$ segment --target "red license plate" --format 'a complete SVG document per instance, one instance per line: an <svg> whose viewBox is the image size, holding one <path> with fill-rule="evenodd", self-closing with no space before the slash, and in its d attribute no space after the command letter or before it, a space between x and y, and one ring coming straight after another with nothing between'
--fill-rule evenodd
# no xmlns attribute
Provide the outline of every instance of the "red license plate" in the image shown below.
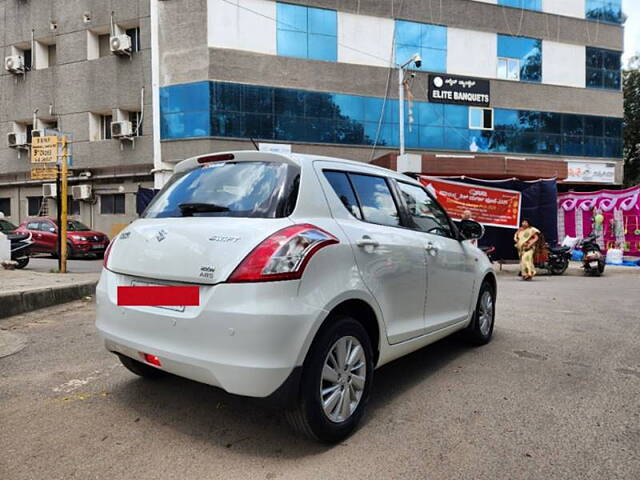
<svg viewBox="0 0 640 480"><path fill-rule="evenodd" d="M199 287L195 286L117 286L117 304L120 306L199 306Z"/></svg>

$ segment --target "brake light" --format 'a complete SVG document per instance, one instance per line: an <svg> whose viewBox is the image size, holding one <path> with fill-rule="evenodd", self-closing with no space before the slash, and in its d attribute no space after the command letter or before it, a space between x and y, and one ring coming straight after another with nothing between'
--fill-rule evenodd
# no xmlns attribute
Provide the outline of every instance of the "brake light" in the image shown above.
<svg viewBox="0 0 640 480"><path fill-rule="evenodd" d="M114 238L108 245L106 249L105 250L103 257L103 267L108 270L108 261L111 250L112 247L116 240L116 238Z"/></svg>
<svg viewBox="0 0 640 480"><path fill-rule="evenodd" d="M217 155L211 155L203 156L198 158L197 161L200 164L215 162L220 161L225 161L232 160L235 158L233 154L221 154Z"/></svg>
<svg viewBox="0 0 640 480"><path fill-rule="evenodd" d="M339 243L338 239L329 233L311 224L302 224L285 228L273 234L262 242L242 261L229 278L229 283L258 282L299 279L302 275L306 266L313 255L322 248L326 246Z"/></svg>

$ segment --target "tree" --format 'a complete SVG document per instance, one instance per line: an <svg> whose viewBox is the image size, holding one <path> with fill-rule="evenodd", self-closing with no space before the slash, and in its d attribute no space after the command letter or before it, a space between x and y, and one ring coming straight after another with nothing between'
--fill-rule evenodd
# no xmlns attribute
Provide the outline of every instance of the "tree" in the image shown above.
<svg viewBox="0 0 640 480"><path fill-rule="evenodd" d="M630 60L628 68L623 71L624 113L624 147L625 169L625 176L624 180L625 186L632 186L640 183L640 56L636 56Z"/></svg>

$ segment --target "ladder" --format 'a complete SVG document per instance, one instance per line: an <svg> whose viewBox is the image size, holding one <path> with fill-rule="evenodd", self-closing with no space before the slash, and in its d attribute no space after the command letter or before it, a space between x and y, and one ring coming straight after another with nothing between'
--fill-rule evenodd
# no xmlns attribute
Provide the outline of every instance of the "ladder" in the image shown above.
<svg viewBox="0 0 640 480"><path fill-rule="evenodd" d="M48 197L43 196L38 214L39 217L48 217L49 215L49 204Z"/></svg>

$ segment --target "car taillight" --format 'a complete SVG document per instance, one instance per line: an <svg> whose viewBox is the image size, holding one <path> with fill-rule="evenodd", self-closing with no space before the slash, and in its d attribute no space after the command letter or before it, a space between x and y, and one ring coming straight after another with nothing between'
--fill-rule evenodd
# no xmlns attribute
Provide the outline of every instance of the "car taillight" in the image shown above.
<svg viewBox="0 0 640 480"><path fill-rule="evenodd" d="M115 238L110 242L105 250L103 257L103 267L108 270L108 261L110 253L112 247L115 242Z"/></svg>
<svg viewBox="0 0 640 480"><path fill-rule="evenodd" d="M229 278L229 283L255 282L300 279L306 266L311 258L317 251L326 246L339 243L338 239L329 233L311 224L302 224L285 228L273 234L262 242L242 261Z"/></svg>

